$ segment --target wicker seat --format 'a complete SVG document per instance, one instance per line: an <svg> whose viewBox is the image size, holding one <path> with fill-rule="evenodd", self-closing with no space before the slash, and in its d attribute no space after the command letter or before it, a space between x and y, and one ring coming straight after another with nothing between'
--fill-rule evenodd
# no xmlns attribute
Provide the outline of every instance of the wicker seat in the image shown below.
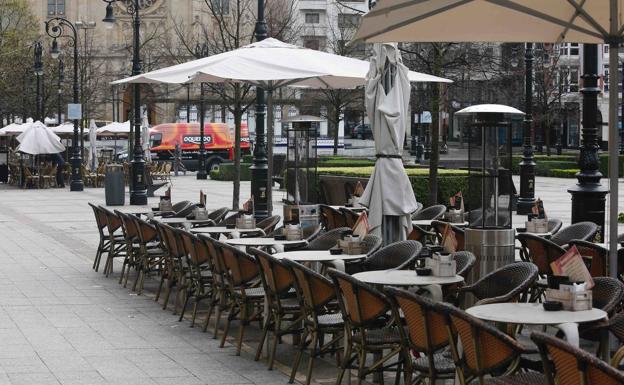
<svg viewBox="0 0 624 385"><path fill-rule="evenodd" d="M584 260L589 269L590 272L593 277L603 277L608 275L607 267L608 253L607 249L597 244L591 242L578 240L573 240L568 243L569 247L575 246Z"/></svg>
<svg viewBox="0 0 624 385"><path fill-rule="evenodd" d="M547 379L542 373L532 372L518 372L512 375L497 377L489 378L485 380L485 385L547 385L548 383Z"/></svg>
<svg viewBox="0 0 624 385"><path fill-rule="evenodd" d="M569 243L573 240L578 240L591 241L594 237L598 231L598 227L595 223L591 222L579 222L561 229L556 234L552 236L550 240L554 243L560 246L563 246Z"/></svg>
<svg viewBox="0 0 624 385"><path fill-rule="evenodd" d="M337 343L343 338L344 323L342 314L331 305L336 299L336 291L332 282L324 276L296 262L285 259L284 264L290 268L295 277L295 285L303 316L303 322L304 330L296 357L293 364L289 383L293 383L300 363L303 352L309 345L310 349L310 358L308 364L305 384L310 385L314 358L328 352L335 352L342 349ZM326 334L332 334L332 340L324 344L321 337Z"/></svg>
<svg viewBox="0 0 624 385"><path fill-rule="evenodd" d="M353 274L357 272L373 270L400 269L405 269L412 268L422 249L422 243L415 241L407 240L393 243L387 246L383 247L369 255L365 260L359 263L351 263L346 265L346 269L348 273Z"/></svg>
<svg viewBox="0 0 624 385"><path fill-rule="evenodd" d="M266 295L267 309L268 313L263 323L263 330L261 338L256 351L255 360L259 361L263 347L269 331L273 332L274 338L270 353L268 365L269 370L272 370L278 342L283 335L298 333L302 319L302 311L298 305L287 304L287 300L294 298L291 291L294 287L295 276L291 269L281 261L258 249L250 247L249 252L257 258L261 274L262 282Z"/></svg>
<svg viewBox="0 0 624 385"><path fill-rule="evenodd" d="M405 384L412 384L413 371L420 373L416 381L421 381L426 377L429 384L435 384L438 379L449 379L455 376L455 366L453 360L440 353L441 349L449 345L449 338L444 322L444 315L439 313L433 302L427 299L404 290L389 287L385 289L393 304L393 310L395 318L400 318L399 309L403 312L407 333L402 328L398 329L402 339L404 356L411 357L411 352L422 354L419 358L405 362Z"/></svg>
<svg viewBox="0 0 624 385"><path fill-rule="evenodd" d="M536 265L528 262L515 262L502 267L488 274L480 279L474 284L460 288L460 294L471 293L478 300L477 305L493 303L509 302L520 299L521 295L525 294L538 277L538 269Z"/></svg>
<svg viewBox="0 0 624 385"><path fill-rule="evenodd" d="M352 229L345 227L338 227L321 234L309 243L303 248L306 250L328 250L331 248L336 246L338 241L343 233Z"/></svg>
<svg viewBox="0 0 624 385"><path fill-rule="evenodd" d="M443 314L446 325L454 361L457 368L457 375L461 385L469 383L470 379L475 378L477 385L487 385L486 376L510 376L520 368L522 354L533 353L508 335L488 324L451 305L440 302L433 305L439 313ZM456 332L462 345L461 353L455 338ZM532 384L534 385L545 384L545 380Z"/></svg>
<svg viewBox="0 0 624 385"><path fill-rule="evenodd" d="M544 373L549 379L549 384L582 385L588 384L605 385L620 385L624 383L624 373L615 369L599 359L583 350L573 346L562 340L539 332L535 332L531 334L531 338L538 346L544 367Z"/></svg>
<svg viewBox="0 0 624 385"><path fill-rule="evenodd" d="M328 205L320 204L321 219L322 223L327 231L337 228L346 226L346 220L343 214L339 211L335 209Z"/></svg>
<svg viewBox="0 0 624 385"><path fill-rule="evenodd" d="M378 372L382 375L384 371L396 367L398 378L404 359L402 343L398 337L398 331L394 330L397 326L394 315L388 319L387 314L391 307L389 300L385 295L372 287L346 274L330 268L328 273L334 283L345 324L346 344L346 351L336 383L337 385L341 384L344 373L356 359L358 361L357 372L358 383L371 373ZM368 353L375 354L374 362L369 364L366 359ZM393 357L397 357L396 361L392 361ZM386 355L383 351L389 351Z"/></svg>

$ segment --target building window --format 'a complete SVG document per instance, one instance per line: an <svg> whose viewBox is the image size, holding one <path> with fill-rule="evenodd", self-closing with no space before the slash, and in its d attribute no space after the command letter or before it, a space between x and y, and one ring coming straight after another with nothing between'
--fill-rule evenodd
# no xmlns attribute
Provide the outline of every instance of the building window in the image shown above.
<svg viewBox="0 0 624 385"><path fill-rule="evenodd" d="M65 15L65 0L48 0L48 16L60 16Z"/></svg>
<svg viewBox="0 0 624 385"><path fill-rule="evenodd" d="M320 50L320 39L318 38L304 38L303 46L306 48L316 50Z"/></svg>
<svg viewBox="0 0 624 385"><path fill-rule="evenodd" d="M212 10L214 14L221 15L225 15L229 14L229 0L210 0L210 1L212 5Z"/></svg>
<svg viewBox="0 0 624 385"><path fill-rule="evenodd" d="M339 14L338 17L338 27L341 28L356 28L358 27L360 23L361 17L359 14Z"/></svg>
<svg viewBox="0 0 624 385"><path fill-rule="evenodd" d="M320 14L318 13L306 13L305 16L305 23L310 24L319 24L320 20Z"/></svg>
<svg viewBox="0 0 624 385"><path fill-rule="evenodd" d="M567 43L560 45L560 55L565 56L578 56L579 54L579 44L577 43Z"/></svg>

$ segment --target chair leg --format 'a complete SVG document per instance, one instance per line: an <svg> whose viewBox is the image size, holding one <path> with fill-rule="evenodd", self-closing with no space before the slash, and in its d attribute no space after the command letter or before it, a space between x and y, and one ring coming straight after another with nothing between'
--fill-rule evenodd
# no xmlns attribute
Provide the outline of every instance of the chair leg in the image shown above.
<svg viewBox="0 0 624 385"><path fill-rule="evenodd" d="M347 350L343 358L338 376L337 375L336 385L341 385L345 372L350 364L351 360L352 348L351 344L347 342ZM346 336L345 339L346 341Z"/></svg>
<svg viewBox="0 0 624 385"><path fill-rule="evenodd" d="M360 346L358 354L358 368L357 381L357 385L361 385L364 376L364 372L366 360L366 354L362 346Z"/></svg>
<svg viewBox="0 0 624 385"><path fill-rule="evenodd" d="M122 265L122 267L120 275L118 282L118 284L122 284L124 276L125 270L126 272L126 268L128 265L128 271L129 269L128 263L129 259L129 256L126 256ZM127 283L127 280L126 281ZM125 288L125 285L124 286Z"/></svg>
<svg viewBox="0 0 624 385"><path fill-rule="evenodd" d="M169 298L171 292L171 288L173 285L172 280L168 278L167 281L167 285L165 288L165 293L163 306L163 310L166 310L168 304Z"/></svg>
<svg viewBox="0 0 624 385"><path fill-rule="evenodd" d="M233 302L229 309L228 314L229 312L226 322L221 340L219 348L223 348L228 334L229 333L229 329L232 317L233 317L233 312L235 307L235 303Z"/></svg>
<svg viewBox="0 0 624 385"><path fill-rule="evenodd" d="M289 383L293 384L303 353L305 349L306 345L305 340L306 342L308 332L307 329L304 329L299 346L299 348L296 356L294 360L289 381ZM309 384L309 379L306 379L306 385Z"/></svg>
<svg viewBox="0 0 624 385"><path fill-rule="evenodd" d="M274 315L272 311L269 310L269 314L265 323L264 324L262 334L257 348L256 353L254 360L257 361L260 359L266 338L269 330L269 326L271 325Z"/></svg>
<svg viewBox="0 0 624 385"><path fill-rule="evenodd" d="M280 339L281 322L281 318L279 315L275 323L274 332L274 338L272 348L270 354L269 361L269 365L268 369L272 371L275 358L278 343Z"/></svg>
<svg viewBox="0 0 624 385"><path fill-rule="evenodd" d="M241 308L242 306L240 317L241 321L240 323L238 339L237 338L236 355L239 356L241 356L240 355L244 333L247 323L248 325L247 316L247 309L248 305L246 304L242 304Z"/></svg>
<svg viewBox="0 0 624 385"><path fill-rule="evenodd" d="M316 349L316 346L318 342L318 331L317 333L316 331L312 333L312 340L310 346L310 356L306 373L306 384L309 385L311 379Z"/></svg>
<svg viewBox="0 0 624 385"><path fill-rule="evenodd" d="M159 285L155 298L155 302L158 302L160 296L164 283L165 279L165 275L163 274L161 274L161 277Z"/></svg>
<svg viewBox="0 0 624 385"><path fill-rule="evenodd" d="M185 299L182 307L180 311L179 321L180 323L183 319L187 305L188 305L189 298L190 296L188 292L184 291L184 295Z"/></svg>

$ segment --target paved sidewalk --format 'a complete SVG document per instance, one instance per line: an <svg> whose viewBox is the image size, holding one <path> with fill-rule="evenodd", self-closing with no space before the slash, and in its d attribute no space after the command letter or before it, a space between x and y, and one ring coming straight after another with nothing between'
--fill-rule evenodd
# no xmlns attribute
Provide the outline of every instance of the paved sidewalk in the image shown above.
<svg viewBox="0 0 624 385"><path fill-rule="evenodd" d="M247 354L234 358L234 349L228 344L225 349L219 349L217 342L198 328L190 328L188 322L179 323L169 310L165 311L148 296L138 296L118 285L116 277L107 278L91 269L98 236L88 201L103 203L103 189L87 189L81 193L55 189L22 191L2 186L0 190L0 320L0 384L177 384L287 384L287 376L276 370L267 372L265 362L256 362ZM174 179L173 198L178 200L183 198L197 200L200 183L190 177ZM204 190L217 197L209 206L222 206L231 204L231 183L209 182L203 184ZM242 191L249 192L249 184L244 182Z"/></svg>

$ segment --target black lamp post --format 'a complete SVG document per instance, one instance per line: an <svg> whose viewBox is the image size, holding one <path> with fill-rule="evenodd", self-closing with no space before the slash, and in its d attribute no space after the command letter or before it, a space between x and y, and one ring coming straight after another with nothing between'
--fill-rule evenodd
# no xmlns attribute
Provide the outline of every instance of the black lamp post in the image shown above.
<svg viewBox="0 0 624 385"><path fill-rule="evenodd" d="M532 113L533 93L533 43L526 43L525 52L525 109L523 139L523 156L522 160L519 164L520 170L520 194L517 205L517 214L521 215L530 213L532 208L535 203L535 164L533 153L533 148L531 144Z"/></svg>
<svg viewBox="0 0 624 385"><path fill-rule="evenodd" d="M200 143L198 159L198 170L196 176L198 180L207 180L207 172L205 162L204 128L205 122L205 94L204 83L200 83L200 96L199 113L200 115L199 119L200 131ZM209 52L209 48L207 44L196 44L195 53L196 58L200 58L208 56Z"/></svg>
<svg viewBox="0 0 624 385"><path fill-rule="evenodd" d="M130 205L147 205L147 191L145 179L145 161L143 157L143 150L141 144L141 106L140 95L141 91L140 84L134 82L133 87L133 102L134 110L133 114L134 122L134 143L133 158L131 163L132 177L130 192ZM115 21L113 2L121 1L125 4L127 13L133 18L133 49L132 76L138 75L142 72L140 56L140 6L143 1L137 0L129 1L121 0L102 0L107 3L106 10L106 15L103 21L108 28L113 28Z"/></svg>
<svg viewBox="0 0 624 385"><path fill-rule="evenodd" d="M65 37L71 40L73 47L73 105L79 105L78 61L78 42L77 31L74 25L66 19L57 17L49 20L45 22L47 35L54 39L52 45L50 53L53 58L57 59L60 54L59 44L57 39ZM70 191L83 191L84 185L81 173L82 159L80 145L79 130L81 119L75 118L73 121L74 126L73 141L73 153L71 159L71 169L72 167L70 186ZM76 116L80 115L79 111Z"/></svg>
<svg viewBox="0 0 624 385"><path fill-rule="evenodd" d="M580 91L583 97L582 116L582 143L580 149L579 164L580 172L575 175L579 182L567 190L572 196L572 223L584 221L591 221L600 226L600 233L603 240L604 238L605 210L605 197L609 190L599 182L603 175L599 170L600 162L598 156L599 146L597 142L598 128L598 107L597 98L600 91L598 84L598 46L594 44L583 44L583 87ZM618 89L616 84L614 90Z"/></svg>
<svg viewBox="0 0 624 385"><path fill-rule="evenodd" d="M61 118L62 114L62 84L64 81L64 61L59 57L58 66L58 72L57 93L58 91L57 100L57 126L62 124Z"/></svg>
<svg viewBox="0 0 624 385"><path fill-rule="evenodd" d="M40 79L44 72L42 60L42 42L38 41L34 43L34 73L36 77L36 109L35 120L43 120L42 115L42 104L41 85L41 81Z"/></svg>
<svg viewBox="0 0 624 385"><path fill-rule="evenodd" d="M268 217L270 214L268 210L268 193L267 189L271 188L268 182L268 169L267 146L265 139L265 120L266 108L265 93L264 89L260 87L256 87L256 105L255 109L256 129L256 137L253 155L253 165L250 167L251 171L251 191L254 202L255 214L256 219L262 219ZM263 41L267 36L267 27L264 16L265 12L265 0L258 0L258 14L254 32L256 41Z"/></svg>

